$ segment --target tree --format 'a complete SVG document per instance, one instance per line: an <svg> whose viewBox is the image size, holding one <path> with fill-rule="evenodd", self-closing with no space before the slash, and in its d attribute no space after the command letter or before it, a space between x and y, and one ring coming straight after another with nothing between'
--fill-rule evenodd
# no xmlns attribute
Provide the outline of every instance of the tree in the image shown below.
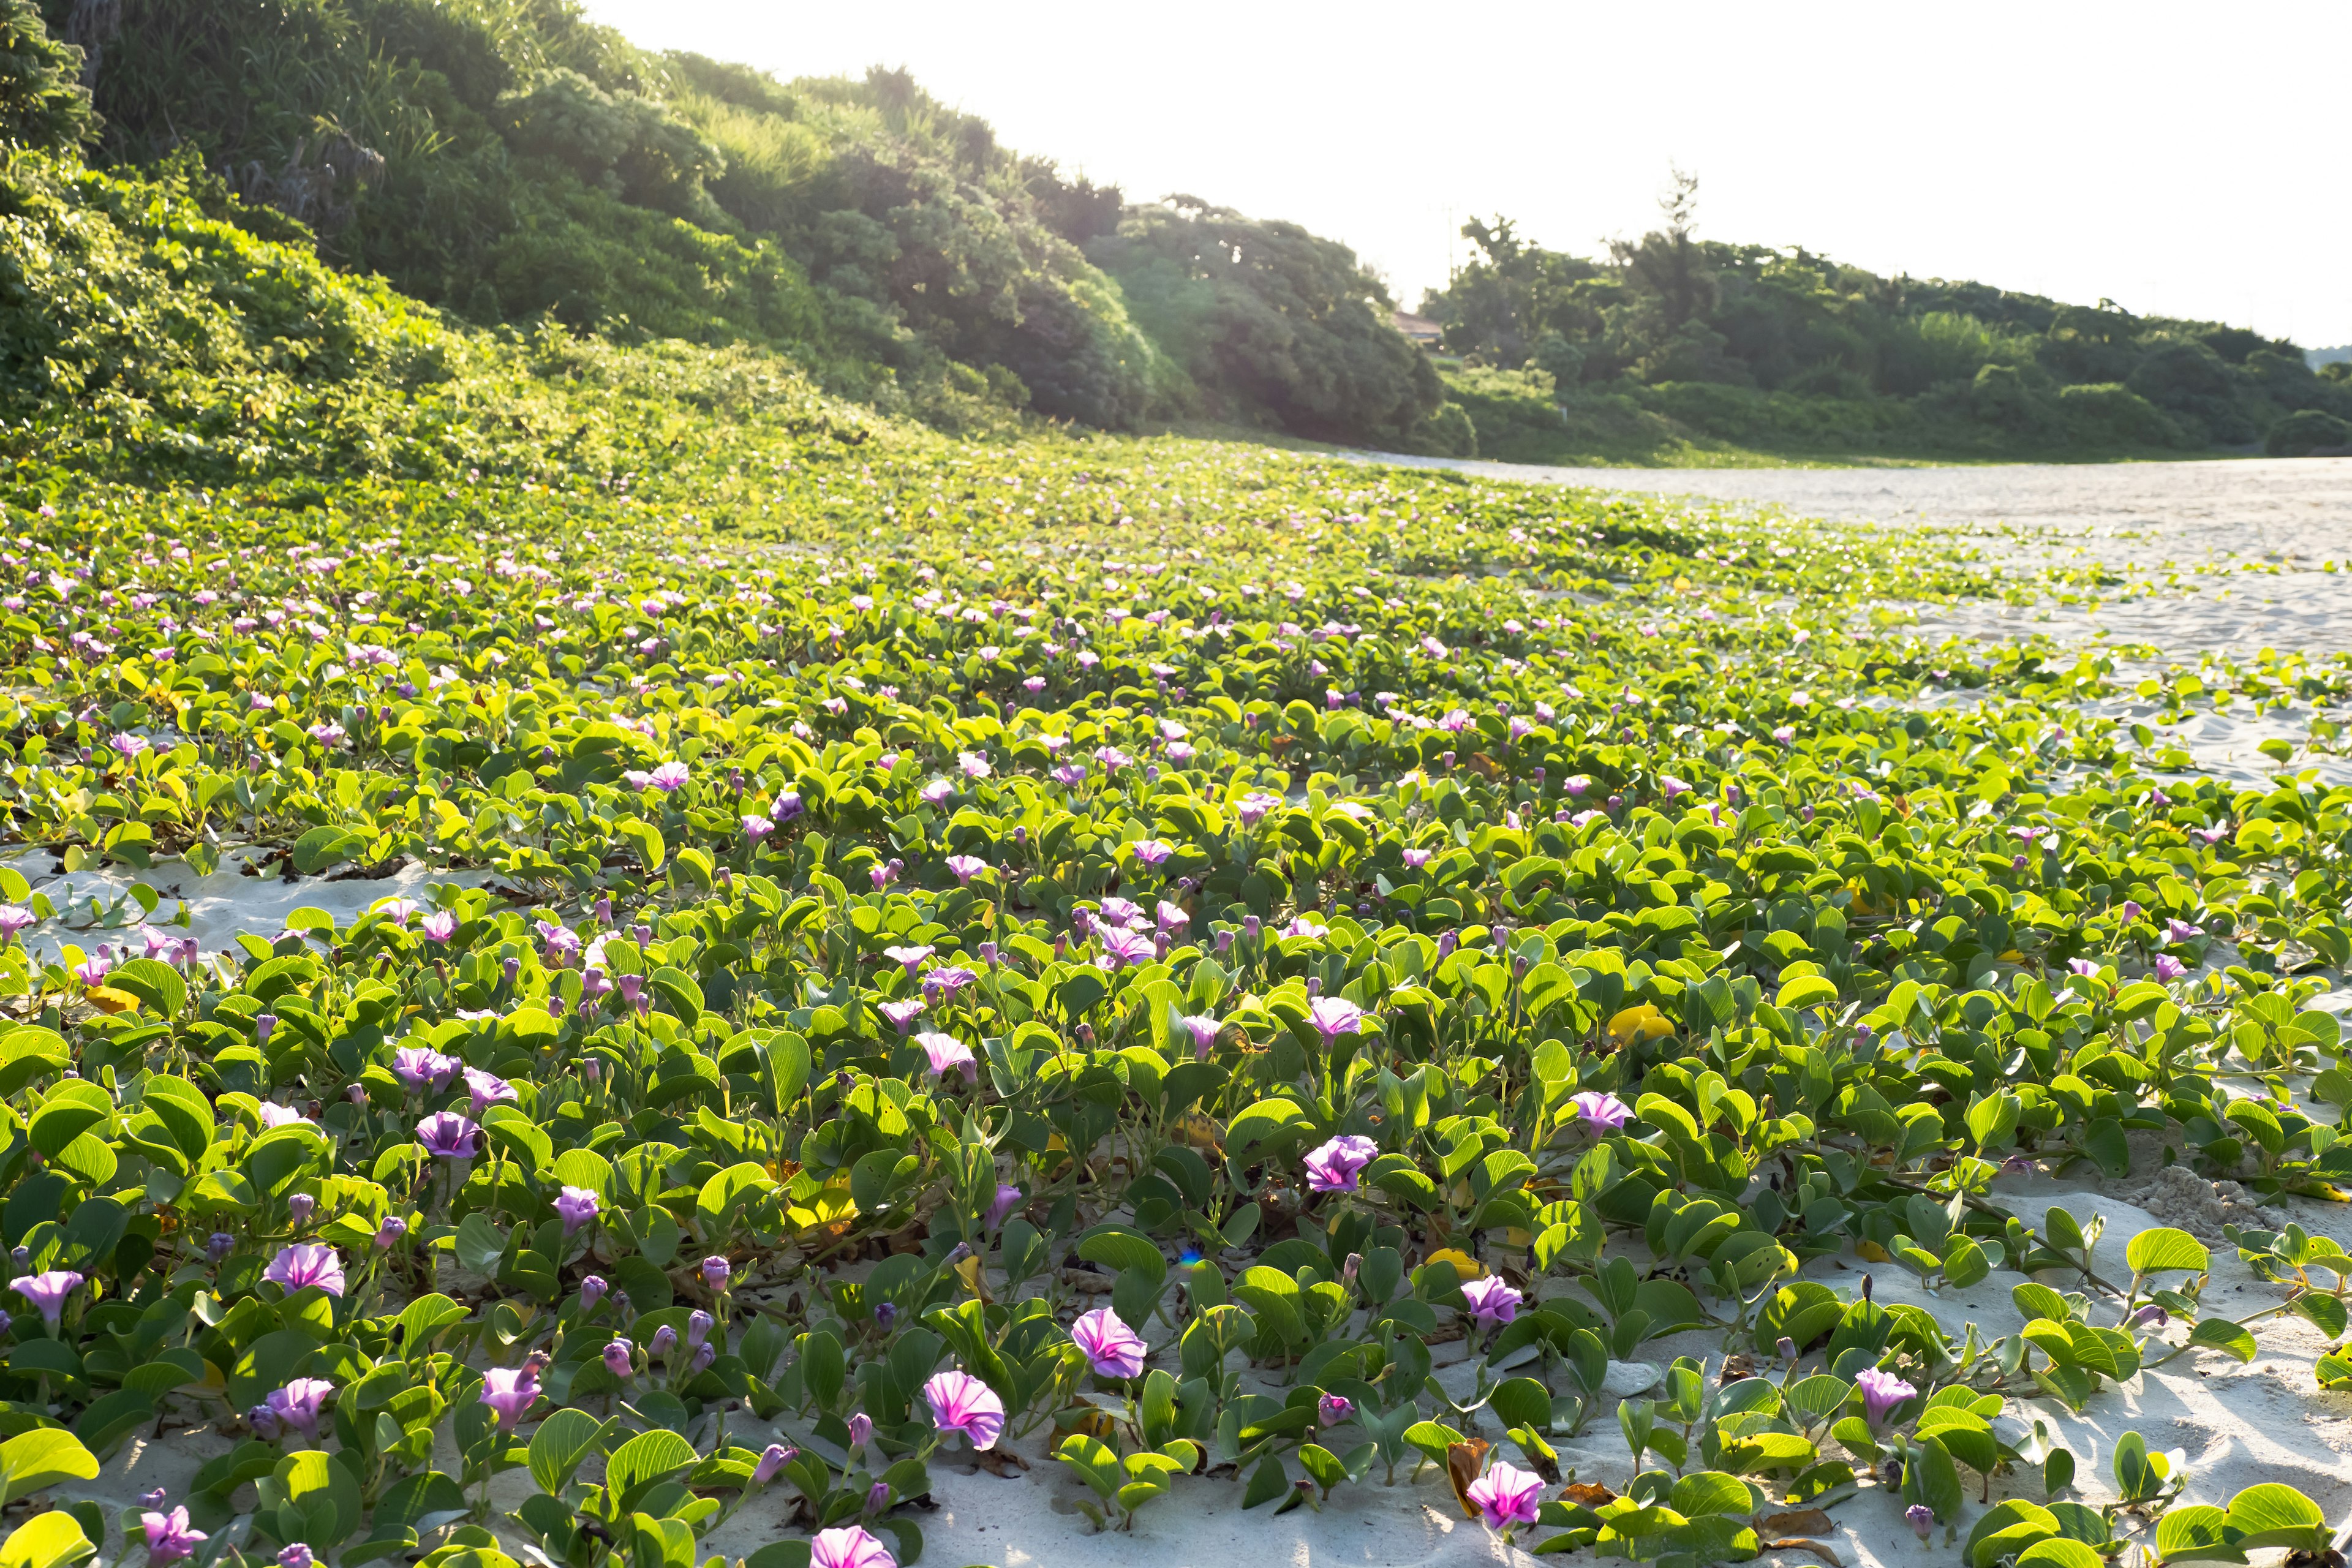
<svg viewBox="0 0 2352 1568"><path fill-rule="evenodd" d="M96 138L97 123L89 92L80 80L84 61L82 51L51 37L34 0L0 0L0 139L12 145L52 149L77 147Z"/></svg>

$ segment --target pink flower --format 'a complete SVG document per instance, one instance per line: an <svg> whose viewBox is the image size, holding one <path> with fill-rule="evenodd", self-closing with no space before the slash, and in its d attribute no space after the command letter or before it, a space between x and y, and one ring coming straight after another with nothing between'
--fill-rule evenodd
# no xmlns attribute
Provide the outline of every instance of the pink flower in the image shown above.
<svg viewBox="0 0 2352 1568"><path fill-rule="evenodd" d="M1535 1523L1538 1516L1538 1500L1544 1484L1538 1476L1498 1461L1488 1473L1465 1489L1465 1497L1478 1507L1487 1527L1499 1530Z"/></svg>
<svg viewBox="0 0 2352 1568"><path fill-rule="evenodd" d="M419 923L420 931L429 941L436 944L446 943L455 935L459 923L456 915L447 911L436 911L425 916Z"/></svg>
<svg viewBox="0 0 2352 1568"><path fill-rule="evenodd" d="M1196 1060L1205 1059L1213 1046L1222 1026L1218 1019L1208 1016L1181 1016L1178 1022L1191 1038L1194 1048Z"/></svg>
<svg viewBox="0 0 2352 1568"><path fill-rule="evenodd" d="M514 1102L519 1099L515 1089L506 1081L480 1069L467 1068L464 1072L475 1116L479 1117L493 1103Z"/></svg>
<svg viewBox="0 0 2352 1568"><path fill-rule="evenodd" d="M1101 935L1102 955L1098 963L1100 967L1114 971L1126 965L1146 962L1156 956L1155 945L1150 939L1136 932L1121 929L1106 929Z"/></svg>
<svg viewBox="0 0 2352 1568"><path fill-rule="evenodd" d="M1086 1354L1096 1375L1121 1379L1134 1378L1143 1373L1148 1344L1109 1308L1098 1308L1081 1316L1072 1327L1072 1339Z"/></svg>
<svg viewBox="0 0 2352 1568"><path fill-rule="evenodd" d="M914 1020L925 1011L926 1004L920 999L908 998L885 1002L878 1005L877 1010L896 1026L903 1035L908 1031Z"/></svg>
<svg viewBox="0 0 2352 1568"><path fill-rule="evenodd" d="M2182 943L2203 934L2201 927L2175 918L2168 918L2165 924L2167 944Z"/></svg>
<svg viewBox="0 0 2352 1568"><path fill-rule="evenodd" d="M264 1271L264 1278L278 1283L289 1295L315 1285L331 1296L342 1297L346 1285L342 1265L336 1248L323 1244L296 1244L282 1248Z"/></svg>
<svg viewBox="0 0 2352 1568"><path fill-rule="evenodd" d="M1130 847L1137 859L1147 867L1155 868L1166 862L1173 854L1172 847L1161 841L1149 838L1133 843Z"/></svg>
<svg viewBox="0 0 2352 1568"><path fill-rule="evenodd" d="M1362 1010L1357 1004L1339 997L1318 997L1309 1007L1308 1021L1322 1037L1326 1049L1329 1048L1340 1035L1360 1034L1364 1016Z"/></svg>
<svg viewBox="0 0 2352 1568"><path fill-rule="evenodd" d="M988 863L980 858L967 855L950 856L946 863L949 869L957 879L960 884L966 885L990 869Z"/></svg>
<svg viewBox="0 0 2352 1568"><path fill-rule="evenodd" d="M1352 1192L1359 1188L1358 1173L1379 1155L1378 1145L1370 1139L1359 1135L1339 1135L1307 1154L1304 1160L1312 1193Z"/></svg>
<svg viewBox="0 0 2352 1568"><path fill-rule="evenodd" d="M896 1559L881 1541L858 1525L824 1530L810 1542L810 1568L898 1568Z"/></svg>
<svg viewBox="0 0 2352 1568"><path fill-rule="evenodd" d="M458 1072L465 1066L460 1060L427 1047L402 1047L395 1050L391 1070L412 1090L423 1089L428 1084L437 1089ZM430 927L433 917L427 917L425 925Z"/></svg>
<svg viewBox="0 0 2352 1568"><path fill-rule="evenodd" d="M932 956L936 949L927 944L913 946L892 946L885 950L885 956L903 965L909 978L914 977L923 961Z"/></svg>
<svg viewBox="0 0 2352 1568"><path fill-rule="evenodd" d="M1482 1327L1491 1328L1512 1322L1524 1298L1520 1292L1495 1275L1488 1275L1462 1285L1462 1293L1474 1321Z"/></svg>
<svg viewBox="0 0 2352 1568"><path fill-rule="evenodd" d="M1327 1428L1344 1423L1354 1415L1354 1403L1344 1395L1326 1394L1318 1399L1318 1413L1319 1426Z"/></svg>
<svg viewBox="0 0 2352 1568"><path fill-rule="evenodd" d="M10 1288L38 1310L47 1324L54 1328L60 1322L64 1303L71 1292L86 1282L83 1274L70 1270L50 1270L36 1275L20 1276L12 1280Z"/></svg>
<svg viewBox="0 0 2352 1568"><path fill-rule="evenodd" d="M1613 1094L1604 1091L1584 1091L1573 1097L1571 1102L1585 1130L1595 1137L1620 1130L1633 1118L1634 1110Z"/></svg>
<svg viewBox="0 0 2352 1568"><path fill-rule="evenodd" d="M1000 1184L985 1216L985 1227L992 1230L998 1228L1021 1203L1024 1195L1022 1189L1014 1185Z"/></svg>
<svg viewBox="0 0 2352 1568"><path fill-rule="evenodd" d="M974 1054L969 1046L949 1035L934 1032L925 1032L915 1037L916 1042L926 1051L931 1074L938 1078L951 1069L961 1070L969 1084L977 1085L977 1068Z"/></svg>
<svg viewBox="0 0 2352 1568"><path fill-rule="evenodd" d="M686 763L673 761L658 765L647 777L652 787L672 794L688 783L689 773Z"/></svg>
<svg viewBox="0 0 2352 1568"><path fill-rule="evenodd" d="M932 1413L935 1426L943 1435L951 1432L963 1435L974 1449L984 1450L994 1447L1004 1425L1005 1408L1001 1398L979 1379L961 1370L951 1370L935 1374L923 1386L922 1393Z"/></svg>
<svg viewBox="0 0 2352 1568"><path fill-rule="evenodd" d="M282 1426L291 1426L315 1440L324 1399L333 1392L334 1384L325 1380L313 1378L298 1378L267 1395L267 1405Z"/></svg>
<svg viewBox="0 0 2352 1568"><path fill-rule="evenodd" d="M2155 963L2155 973L2160 981L2169 982L2182 978L2188 972L2185 963L2169 954L2158 954Z"/></svg>

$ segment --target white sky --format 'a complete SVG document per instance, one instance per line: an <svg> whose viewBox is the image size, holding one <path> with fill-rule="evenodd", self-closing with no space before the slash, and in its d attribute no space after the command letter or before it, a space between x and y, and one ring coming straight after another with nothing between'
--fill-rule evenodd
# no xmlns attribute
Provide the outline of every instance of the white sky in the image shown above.
<svg viewBox="0 0 2352 1568"><path fill-rule="evenodd" d="M687 48L794 76L905 65L935 97L989 119L1002 143L1121 186L1131 200L1184 192L1260 216L1289 218L1354 247L1411 306L1469 247L1451 236L1466 215L1514 216L1523 236L1584 254L1649 224L1671 160L1701 176L1700 233L1712 239L1806 247L1876 271L1976 279L2087 304L2105 295L2134 311L2225 320L2317 347L2352 342L2352 205L2341 195L2347 106L2336 82L2352 46L2352 5L1985 4L1906 6L1507 3L1408 6L1206 0L1151 6L1038 0L1015 5L903 0L841 5L758 0L585 0L588 12L649 47Z"/></svg>

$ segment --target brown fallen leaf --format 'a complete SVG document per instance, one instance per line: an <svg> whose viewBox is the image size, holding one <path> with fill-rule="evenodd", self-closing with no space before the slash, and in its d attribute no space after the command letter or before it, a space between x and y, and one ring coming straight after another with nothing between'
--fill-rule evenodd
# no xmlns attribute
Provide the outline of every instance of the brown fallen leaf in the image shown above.
<svg viewBox="0 0 2352 1568"><path fill-rule="evenodd" d="M1833 1568L1843 1568L1842 1561L1832 1550L1822 1542L1805 1539L1787 1538L1761 1542L1761 1551L1794 1551L1811 1553Z"/></svg>
<svg viewBox="0 0 2352 1568"><path fill-rule="evenodd" d="M980 1468L999 1478L1010 1479L1017 1473L1028 1471L1031 1467L1024 1458L1006 1447L999 1447L994 1448L976 1452L974 1457Z"/></svg>
<svg viewBox="0 0 2352 1568"><path fill-rule="evenodd" d="M1563 1489L1562 1498L1570 1503L1589 1508L1597 1508L1615 1500L1617 1495L1604 1484L1587 1482L1570 1482Z"/></svg>
<svg viewBox="0 0 2352 1568"><path fill-rule="evenodd" d="M1757 1364L1753 1356L1743 1353L1734 1353L1727 1356L1719 1373L1719 1384L1727 1386L1737 1382L1752 1378L1757 1375Z"/></svg>
<svg viewBox="0 0 2352 1568"><path fill-rule="evenodd" d="M1756 1526L1760 1533L1786 1536L1826 1534L1835 1527L1825 1510L1815 1509L1770 1514L1757 1520Z"/></svg>
<svg viewBox="0 0 2352 1568"><path fill-rule="evenodd" d="M1454 1493L1467 1518L1475 1519L1482 1517L1482 1510L1467 1497L1467 1489L1479 1477L1491 1445L1484 1440L1471 1439L1449 1445L1447 1452L1447 1473Z"/></svg>

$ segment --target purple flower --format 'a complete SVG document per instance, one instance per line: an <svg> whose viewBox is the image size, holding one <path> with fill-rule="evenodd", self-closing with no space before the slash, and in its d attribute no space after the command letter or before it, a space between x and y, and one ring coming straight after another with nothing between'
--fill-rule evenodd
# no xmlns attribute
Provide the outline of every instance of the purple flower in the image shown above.
<svg viewBox="0 0 2352 1568"><path fill-rule="evenodd" d="M446 1159L471 1159L477 1152L477 1140L481 1129L470 1119L459 1112L446 1110L423 1119L416 1126L416 1136L430 1154Z"/></svg>
<svg viewBox="0 0 2352 1568"><path fill-rule="evenodd" d="M1465 1497L1478 1507L1485 1523L1491 1529L1503 1529L1536 1523L1538 1514L1538 1500L1544 1484L1538 1476L1498 1461L1490 1471L1465 1489Z"/></svg>
<svg viewBox="0 0 2352 1568"><path fill-rule="evenodd" d="M948 858L946 864L950 872L956 877L960 884L967 885L976 878L990 870L987 861L977 857L966 855L955 855Z"/></svg>
<svg viewBox="0 0 2352 1568"><path fill-rule="evenodd" d="M852 1415L846 1423L850 1448L862 1448L871 1436L873 1424L870 1416L862 1410Z"/></svg>
<svg viewBox="0 0 2352 1568"><path fill-rule="evenodd" d="M797 1448L781 1444L770 1444L762 1453L755 1467L752 1480L754 1485L767 1485L797 1454Z"/></svg>
<svg viewBox="0 0 2352 1568"><path fill-rule="evenodd" d="M2149 1327L2161 1328L2168 1325L2168 1315L2166 1310L2155 1304L2149 1304L2142 1307L2133 1313L2125 1326L2134 1330Z"/></svg>
<svg viewBox="0 0 2352 1568"><path fill-rule="evenodd" d="M1097 963L1105 969L1115 971L1127 965L1149 961L1156 956L1155 943L1139 933L1121 929L1106 928L1101 931L1102 955Z"/></svg>
<svg viewBox="0 0 2352 1568"><path fill-rule="evenodd" d="M1194 1048L1196 1060L1205 1059L1210 1052L1222 1027L1221 1022L1213 1016L1181 1016L1179 1023L1191 1038Z"/></svg>
<svg viewBox="0 0 2352 1568"><path fill-rule="evenodd" d="M1497 1276L1488 1275L1461 1286L1462 1293L1474 1321L1481 1327L1491 1328L1512 1322L1524 1298L1521 1292L1511 1287Z"/></svg>
<svg viewBox="0 0 2352 1568"><path fill-rule="evenodd" d="M1358 1005L1343 998L1327 996L1317 998L1311 1005L1307 1020L1322 1037L1326 1049L1329 1048L1340 1035L1355 1035L1360 1033L1364 1014Z"/></svg>
<svg viewBox="0 0 2352 1568"><path fill-rule="evenodd" d="M632 1375L634 1368L634 1347L630 1341L616 1338L608 1343L602 1352L604 1363L608 1372L616 1378L626 1380Z"/></svg>
<svg viewBox="0 0 2352 1568"><path fill-rule="evenodd" d="M592 1274L582 1279L579 1289L580 1309L583 1314L593 1310L597 1303L609 1290L609 1284L603 1277Z"/></svg>
<svg viewBox="0 0 2352 1568"><path fill-rule="evenodd" d="M1134 843L1130 847L1137 859L1148 868L1156 868L1166 862L1173 854L1173 847L1155 839L1144 839Z"/></svg>
<svg viewBox="0 0 2352 1568"><path fill-rule="evenodd" d="M1906 1509L1905 1519L1921 1542L1927 1541L1934 1520L1933 1510L1925 1504L1914 1504Z"/></svg>
<svg viewBox="0 0 2352 1568"><path fill-rule="evenodd" d="M150 1565L156 1568L193 1556L196 1544L209 1539L205 1533L192 1529L187 1508L181 1506L173 1509L168 1516L159 1512L145 1512L142 1519Z"/></svg>
<svg viewBox="0 0 2352 1568"><path fill-rule="evenodd" d="M343 1295L346 1284L342 1264L335 1248L325 1244L296 1244L282 1248L264 1271L264 1278L278 1283L289 1295L314 1285L338 1299Z"/></svg>
<svg viewBox="0 0 2352 1568"><path fill-rule="evenodd" d="M215 1232L211 1234L207 1243L207 1254L210 1261L216 1264L223 1260L235 1247L235 1237L229 1233Z"/></svg>
<svg viewBox="0 0 2352 1568"><path fill-rule="evenodd" d="M984 1450L994 1447L1005 1421L1005 1408L1001 1398L979 1379L959 1369L935 1374L923 1386L922 1392L940 1433L961 1433L976 1450Z"/></svg>
<svg viewBox="0 0 2352 1568"><path fill-rule="evenodd" d="M771 818L758 815L744 815L740 819L741 830L748 843L754 846L774 831L776 825Z"/></svg>
<svg viewBox="0 0 2352 1568"><path fill-rule="evenodd" d="M698 1309L690 1312L688 1324L687 1342L690 1350L698 1351L703 1347L716 1321L710 1313Z"/></svg>
<svg viewBox="0 0 2352 1568"><path fill-rule="evenodd" d="M652 771L648 777L650 785L666 793L673 793L681 788L688 782L689 773L686 763L673 761L661 764Z"/></svg>
<svg viewBox="0 0 2352 1568"><path fill-rule="evenodd" d="M60 1323L64 1303L71 1292L86 1282L83 1274L69 1270L50 1270L36 1275L20 1276L12 1280L10 1288L39 1310L46 1324L53 1328Z"/></svg>
<svg viewBox="0 0 2352 1568"><path fill-rule="evenodd" d="M2188 973L2187 966L2183 962L2168 953L2157 955L2155 965L2155 973L2159 981L2168 982L2180 979Z"/></svg>
<svg viewBox="0 0 2352 1568"><path fill-rule="evenodd" d="M565 1185L554 1202L554 1206L567 1237L596 1218L601 1206L597 1194L584 1189Z"/></svg>
<svg viewBox="0 0 2352 1568"><path fill-rule="evenodd" d="M425 916L419 923L419 931L430 942L437 945L446 943L453 938L458 927L458 921L455 913L437 910Z"/></svg>
<svg viewBox="0 0 2352 1568"><path fill-rule="evenodd" d="M892 946L885 950L885 956L903 965L909 979L915 976L922 962L934 954L935 950L930 944L910 946Z"/></svg>
<svg viewBox="0 0 2352 1568"><path fill-rule="evenodd" d="M1283 804L1281 797L1261 791L1254 791L1234 804L1235 814L1244 829L1255 828L1272 809Z"/></svg>
<svg viewBox="0 0 2352 1568"><path fill-rule="evenodd" d="M475 1117L482 1116L491 1103L516 1102L519 1097L510 1084L485 1071L467 1067L464 1073Z"/></svg>
<svg viewBox="0 0 2352 1568"><path fill-rule="evenodd" d="M333 1392L334 1385L326 1380L314 1378L298 1378L268 1394L267 1405L281 1426L298 1429L309 1437L315 1438L323 1404L327 1396Z"/></svg>
<svg viewBox="0 0 2352 1568"><path fill-rule="evenodd" d="M860 1526L854 1525L821 1531L810 1542L810 1568L898 1568L898 1562L882 1542Z"/></svg>
<svg viewBox="0 0 2352 1568"><path fill-rule="evenodd" d="M1072 1327L1072 1338L1087 1356L1092 1370L1097 1375L1127 1380L1141 1375L1148 1352L1147 1343L1109 1308L1100 1308L1082 1315Z"/></svg>
<svg viewBox="0 0 2352 1568"><path fill-rule="evenodd" d="M288 1202L292 1223L299 1228L306 1224L316 1207L317 1200L313 1195L299 1192L289 1195Z"/></svg>
<svg viewBox="0 0 2352 1568"><path fill-rule="evenodd" d="M908 1033L914 1020L925 1011L926 1004L920 1000L908 998L880 1003L877 1010L895 1026L902 1036Z"/></svg>
<svg viewBox="0 0 2352 1568"><path fill-rule="evenodd" d="M438 1089L462 1069L464 1064L460 1060L427 1047L404 1046L395 1050L392 1070L412 1091L429 1086Z"/></svg>
<svg viewBox="0 0 2352 1568"><path fill-rule="evenodd" d="M1864 1399L1866 1421L1873 1426L1880 1425L1893 1409L1916 1394L1916 1389L1895 1374L1874 1367L1863 1370L1854 1380Z"/></svg>
<svg viewBox="0 0 2352 1568"><path fill-rule="evenodd" d="M540 1391L535 1370L527 1365L521 1369L492 1368L486 1371L480 1402L493 1409L501 1430L511 1432L539 1397Z"/></svg>
<svg viewBox="0 0 2352 1568"><path fill-rule="evenodd" d="M657 1329L648 1346L648 1355L667 1360L677 1342L677 1335L675 1328L667 1324Z"/></svg>
<svg viewBox="0 0 2352 1568"><path fill-rule="evenodd" d="M724 1257L711 1256L704 1258L699 1265L699 1272L705 1286L714 1293L723 1293L728 1289L731 1270L729 1261Z"/></svg>
<svg viewBox="0 0 2352 1568"><path fill-rule="evenodd" d="M1601 1091L1584 1091L1573 1097L1571 1103L1585 1130L1594 1137L1621 1130L1633 1116L1633 1110L1612 1093Z"/></svg>
<svg viewBox="0 0 2352 1568"><path fill-rule="evenodd" d="M2165 939L2168 944L2182 943L2203 934L2202 927L2173 918L2168 918L2165 923Z"/></svg>
<svg viewBox="0 0 2352 1568"><path fill-rule="evenodd" d="M970 1047L950 1036L935 1032L927 1032L915 1037L916 1041L924 1050L929 1060L930 1073L937 1078L952 1069L961 1071L969 1084L977 1085L976 1059Z"/></svg>
<svg viewBox="0 0 2352 1568"><path fill-rule="evenodd" d="M1022 1189L1014 1185L1000 1184L983 1221L987 1229L992 1230L1001 1226L1006 1218L1021 1203L1024 1195Z"/></svg>
<svg viewBox="0 0 2352 1568"><path fill-rule="evenodd" d="M380 1250L387 1250L405 1234L407 1227L404 1220L397 1216L388 1216L382 1223L373 1239L375 1247Z"/></svg>
<svg viewBox="0 0 2352 1568"><path fill-rule="evenodd" d="M1354 1415L1354 1403L1344 1395L1326 1394L1318 1399L1318 1413L1319 1425L1327 1428L1347 1422Z"/></svg>
<svg viewBox="0 0 2352 1568"><path fill-rule="evenodd" d="M2120 908L2119 912L2120 919L2126 923L2135 923L2141 920L2144 913L2142 907L2135 900L2126 900Z"/></svg>
<svg viewBox="0 0 2352 1568"><path fill-rule="evenodd" d="M11 939L36 921L36 917L29 910L11 904L0 904L0 941Z"/></svg>
<svg viewBox="0 0 2352 1568"><path fill-rule="evenodd" d="M1379 1155L1378 1145L1370 1139L1359 1135L1339 1135L1307 1154L1304 1162L1309 1179L1310 1191L1318 1193L1351 1192L1358 1189L1358 1173Z"/></svg>
<svg viewBox="0 0 2352 1568"><path fill-rule="evenodd" d="M276 1559L280 1568L314 1568L314 1554L307 1543L296 1542L282 1549Z"/></svg>

